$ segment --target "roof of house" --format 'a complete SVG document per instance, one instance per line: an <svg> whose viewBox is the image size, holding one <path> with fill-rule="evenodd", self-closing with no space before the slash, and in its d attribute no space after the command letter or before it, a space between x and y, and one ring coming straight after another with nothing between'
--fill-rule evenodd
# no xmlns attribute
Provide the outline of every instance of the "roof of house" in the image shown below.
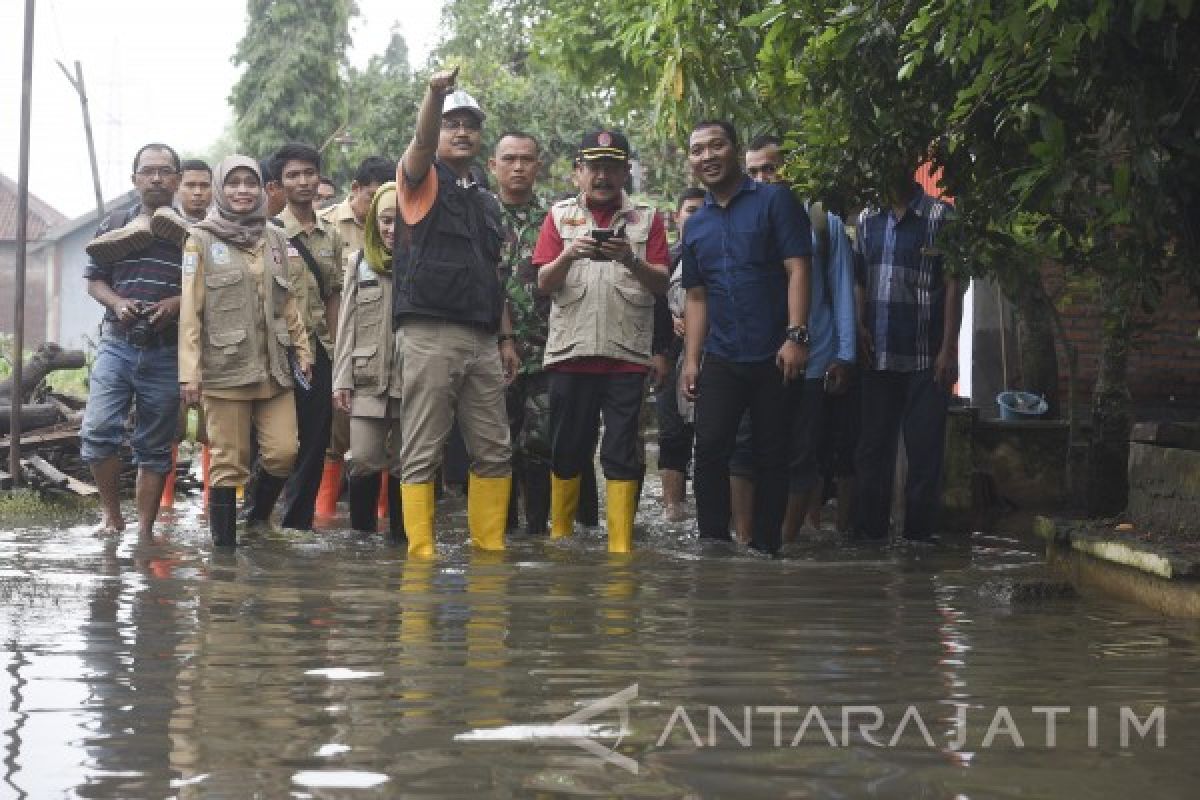
<svg viewBox="0 0 1200 800"><path fill-rule="evenodd" d="M27 235L30 240L40 239L49 229L68 221L65 216L31 193L28 198ZM0 172L0 240L16 240L17 234L18 185Z"/></svg>
<svg viewBox="0 0 1200 800"><path fill-rule="evenodd" d="M94 210L91 210L73 219L64 221L52 228L44 237L47 241L56 241L68 236L82 228L87 227L90 232L94 232L100 223ZM136 189L130 190L109 200L105 204L105 215L120 209L126 209L137 203L140 199Z"/></svg>

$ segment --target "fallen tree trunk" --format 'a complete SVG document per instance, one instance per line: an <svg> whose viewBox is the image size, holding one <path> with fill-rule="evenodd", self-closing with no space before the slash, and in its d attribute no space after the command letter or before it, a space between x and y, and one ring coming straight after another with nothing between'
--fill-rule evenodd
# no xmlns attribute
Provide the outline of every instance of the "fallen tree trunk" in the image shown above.
<svg viewBox="0 0 1200 800"><path fill-rule="evenodd" d="M33 404L22 406L20 415L22 432L26 432L59 423L65 419L56 404ZM4 404L0 409L0 435L6 435L10 432L12 407Z"/></svg>
<svg viewBox="0 0 1200 800"><path fill-rule="evenodd" d="M27 402L38 385L49 373L64 369L77 369L86 365L86 357L82 350L65 350L55 343L45 343L23 364L21 395L22 402ZM0 404L11 405L14 389L12 377L0 382ZM3 429L7 431L7 420Z"/></svg>

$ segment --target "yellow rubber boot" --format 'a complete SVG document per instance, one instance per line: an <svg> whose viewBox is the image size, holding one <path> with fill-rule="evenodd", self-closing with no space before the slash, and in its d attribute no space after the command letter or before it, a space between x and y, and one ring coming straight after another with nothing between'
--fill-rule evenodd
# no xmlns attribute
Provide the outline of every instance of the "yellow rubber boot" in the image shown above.
<svg viewBox="0 0 1200 800"><path fill-rule="evenodd" d="M551 538L562 538L572 534L579 503L581 476L570 479L562 479L551 471Z"/></svg>
<svg viewBox="0 0 1200 800"><path fill-rule="evenodd" d="M487 478L470 473L469 478L467 504L468 526L472 545L484 551L501 551L505 549L504 536L507 520L508 506L512 480L510 476Z"/></svg>
<svg viewBox="0 0 1200 800"><path fill-rule="evenodd" d="M435 504L435 485L431 482L418 484L402 484L401 489L403 522L408 539L408 554L415 557L432 558L435 553L433 531Z"/></svg>
<svg viewBox="0 0 1200 800"><path fill-rule="evenodd" d="M607 498L606 502L608 535L608 552L613 553L629 553L631 549L634 520L638 502L638 480L607 480L606 485Z"/></svg>

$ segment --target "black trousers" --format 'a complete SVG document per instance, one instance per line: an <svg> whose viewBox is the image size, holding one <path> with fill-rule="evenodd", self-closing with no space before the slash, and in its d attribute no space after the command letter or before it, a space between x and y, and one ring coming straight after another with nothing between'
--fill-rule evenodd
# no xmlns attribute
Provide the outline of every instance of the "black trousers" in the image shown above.
<svg viewBox="0 0 1200 800"><path fill-rule="evenodd" d="M935 530L940 509L945 430L949 393L934 382L931 370L903 372L867 369L862 372L862 420L856 462L857 483L856 534L866 538L882 539L888 534L898 439L904 437L908 466L905 490L904 537L914 539L928 538Z"/></svg>
<svg viewBox="0 0 1200 800"><path fill-rule="evenodd" d="M569 479L578 476L591 461L602 415L605 427L600 444L600 461L605 477L612 480L641 480L644 472L644 449L639 429L645 377L642 373L585 374L550 371L549 376L552 471L560 478Z"/></svg>
<svg viewBox="0 0 1200 800"><path fill-rule="evenodd" d="M754 459L755 507L752 545L761 552L776 553L781 545L781 527L788 495L788 456L791 426L801 381L786 385L773 360L753 363L738 363L707 355L697 382L696 421L695 491L700 537L729 540L730 513L729 464L742 414L748 410L751 422Z"/></svg>
<svg viewBox="0 0 1200 800"><path fill-rule="evenodd" d="M299 443L297 457L283 495L283 516L281 522L283 526L300 530L312 530L316 499L322 478L325 455L330 440L332 420L332 385L331 362L319 342L316 347L316 360L313 364L311 386L307 391L296 385L294 392Z"/></svg>
<svg viewBox="0 0 1200 800"><path fill-rule="evenodd" d="M667 351L668 373L663 380L661 389L656 392L655 408L659 427L659 454L658 465L660 469L669 469L686 473L692 459L694 428L691 422L686 421L679 411L677 391L679 375L677 346Z"/></svg>

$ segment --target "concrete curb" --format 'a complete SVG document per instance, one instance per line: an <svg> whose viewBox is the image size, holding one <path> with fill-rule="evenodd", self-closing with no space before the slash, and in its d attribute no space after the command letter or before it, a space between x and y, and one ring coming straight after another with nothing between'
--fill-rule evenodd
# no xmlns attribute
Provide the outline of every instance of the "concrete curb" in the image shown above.
<svg viewBox="0 0 1200 800"><path fill-rule="evenodd" d="M1034 518L1033 533L1049 544L1049 560L1054 567L1064 572L1081 593L1094 590L1135 602L1171 616L1200 618L1200 563L1190 557L1165 546L1149 544L1117 531L1103 531L1084 522L1057 520L1044 516Z"/></svg>

